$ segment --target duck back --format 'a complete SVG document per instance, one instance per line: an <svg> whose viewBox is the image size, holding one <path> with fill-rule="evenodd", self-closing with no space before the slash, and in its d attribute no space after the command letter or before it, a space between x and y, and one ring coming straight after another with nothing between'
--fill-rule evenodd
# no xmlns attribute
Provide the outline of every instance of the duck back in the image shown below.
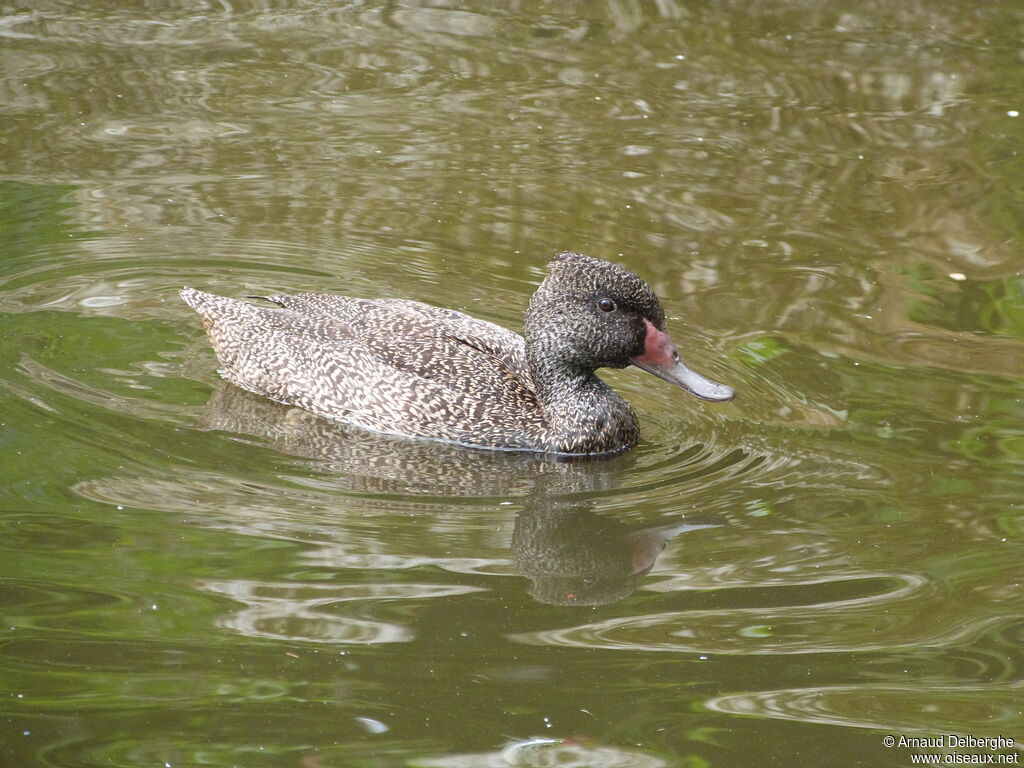
<svg viewBox="0 0 1024 768"><path fill-rule="evenodd" d="M523 336L456 311L407 300L374 300L319 294L265 296L271 306L261 306L185 288L181 297L200 315L222 367L220 374L236 385L279 402L300 407L326 417L379 431L499 448L534 448L547 442L546 426L526 361Z"/></svg>

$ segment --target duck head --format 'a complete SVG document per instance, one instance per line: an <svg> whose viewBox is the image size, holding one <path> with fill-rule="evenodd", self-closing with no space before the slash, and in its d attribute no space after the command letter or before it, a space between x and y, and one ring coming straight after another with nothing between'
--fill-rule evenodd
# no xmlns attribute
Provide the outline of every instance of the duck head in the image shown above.
<svg viewBox="0 0 1024 768"><path fill-rule="evenodd" d="M712 401L731 401L735 393L730 387L711 381L686 366L666 329L665 316L659 300L648 284L635 274L615 264L576 253L559 253L549 265L550 273L532 297L526 318L525 331L532 364L543 363L540 358L582 373L589 373L600 367L623 368L634 365L680 387L701 399Z"/></svg>

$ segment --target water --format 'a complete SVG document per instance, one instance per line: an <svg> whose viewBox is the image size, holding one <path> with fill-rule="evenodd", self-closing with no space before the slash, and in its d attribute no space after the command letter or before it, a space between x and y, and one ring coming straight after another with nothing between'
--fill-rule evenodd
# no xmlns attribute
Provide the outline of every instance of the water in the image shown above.
<svg viewBox="0 0 1024 768"><path fill-rule="evenodd" d="M97 2L6 2L0 17L0 530L0 752L9 766L730 766L909 765L915 753L1020 756L1013 748L885 746L884 737L1023 737L1024 544L1024 185L1024 72L1020 57L1024 15L1018 3L684 3L664 1L551 4L228 2L131 7ZM740 392L735 403L705 405L634 369L606 375L639 411L644 439L633 452L606 461L558 462L377 437L327 424L225 386L195 316L175 297L182 284L230 295L311 290L428 300L516 328L552 253L569 248L626 263L655 286L692 366Z"/></svg>

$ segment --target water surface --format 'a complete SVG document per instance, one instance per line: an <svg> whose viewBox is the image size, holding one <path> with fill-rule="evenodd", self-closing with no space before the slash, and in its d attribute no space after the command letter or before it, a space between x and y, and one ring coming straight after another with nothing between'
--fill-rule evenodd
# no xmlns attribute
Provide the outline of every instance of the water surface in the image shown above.
<svg viewBox="0 0 1024 768"><path fill-rule="evenodd" d="M1024 738L1024 589L1020 578L1024 532L1024 66L1024 13L1017 3L748 2L440 3L231 2L148 5L14 1L0 15L0 659L0 745L11 766L731 766L910 765L912 749L884 746L884 735ZM634 369L606 375L639 411L644 439L633 452L604 461L562 462L375 436L324 422L223 385L197 319L175 294L183 284L229 295L310 290L427 300L515 328L549 257L567 248L618 261L645 276L659 294L689 363L740 392L734 404L703 404Z"/></svg>

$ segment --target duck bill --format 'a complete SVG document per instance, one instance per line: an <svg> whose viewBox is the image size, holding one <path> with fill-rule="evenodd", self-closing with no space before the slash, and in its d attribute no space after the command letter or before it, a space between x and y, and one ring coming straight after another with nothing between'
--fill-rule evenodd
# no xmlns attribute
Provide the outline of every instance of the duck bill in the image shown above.
<svg viewBox="0 0 1024 768"><path fill-rule="evenodd" d="M736 394L732 388L712 381L687 367L678 356L675 346L668 334L662 332L645 319L647 326L647 334L643 353L630 359L632 364L689 392L699 398L715 402L732 400Z"/></svg>

